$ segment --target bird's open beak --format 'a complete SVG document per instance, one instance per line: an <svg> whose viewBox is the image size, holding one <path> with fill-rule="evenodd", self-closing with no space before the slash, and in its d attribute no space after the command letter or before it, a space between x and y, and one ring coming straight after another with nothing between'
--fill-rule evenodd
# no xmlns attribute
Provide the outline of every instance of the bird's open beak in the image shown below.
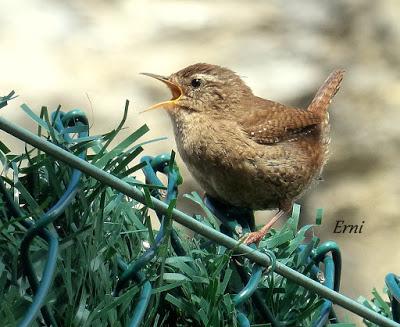
<svg viewBox="0 0 400 327"><path fill-rule="evenodd" d="M145 75L156 79L166 84L170 90L172 94L172 99L162 102L156 104L150 107L143 111L141 112L144 112L155 109L162 108L169 110L174 108L181 97L183 93L181 87L178 85L172 82L166 77L150 73L142 73L140 74Z"/></svg>

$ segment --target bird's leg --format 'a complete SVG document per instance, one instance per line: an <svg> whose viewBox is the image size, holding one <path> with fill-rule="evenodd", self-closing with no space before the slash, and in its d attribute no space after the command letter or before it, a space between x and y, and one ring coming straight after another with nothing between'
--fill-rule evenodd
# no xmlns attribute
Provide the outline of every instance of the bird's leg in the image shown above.
<svg viewBox="0 0 400 327"><path fill-rule="evenodd" d="M254 243L258 245L261 240L262 239L263 239L270 229L274 224L278 220L283 216L285 215L286 211L284 210L279 210L271 220L266 224L258 231L249 233L249 234L245 236L244 243L248 245Z"/></svg>

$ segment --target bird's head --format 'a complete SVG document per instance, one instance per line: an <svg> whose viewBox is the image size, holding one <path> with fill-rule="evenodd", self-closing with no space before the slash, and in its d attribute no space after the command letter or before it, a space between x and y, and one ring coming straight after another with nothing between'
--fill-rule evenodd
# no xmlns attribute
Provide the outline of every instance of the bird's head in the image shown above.
<svg viewBox="0 0 400 327"><path fill-rule="evenodd" d="M238 75L229 69L214 65L199 63L187 67L167 77L148 73L142 73L145 75L159 80L167 85L172 93L172 97L170 100L158 103L146 110L162 108L168 110L171 114L181 111L210 112L222 111L227 112L236 108L236 104L240 102L243 98L251 95L252 93L250 89L241 79Z"/></svg>

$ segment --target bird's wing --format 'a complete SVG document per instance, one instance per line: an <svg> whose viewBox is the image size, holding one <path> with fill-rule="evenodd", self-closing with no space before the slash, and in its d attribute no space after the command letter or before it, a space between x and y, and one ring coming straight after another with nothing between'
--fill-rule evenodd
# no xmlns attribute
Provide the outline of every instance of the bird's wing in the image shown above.
<svg viewBox="0 0 400 327"><path fill-rule="evenodd" d="M253 102L247 106L248 109L242 113L241 117L237 120L242 130L248 134L249 138L260 144L272 144L292 139L301 134L309 132L317 125L321 123L324 118L320 113L296 108L288 107L275 102L259 98L253 99Z"/></svg>

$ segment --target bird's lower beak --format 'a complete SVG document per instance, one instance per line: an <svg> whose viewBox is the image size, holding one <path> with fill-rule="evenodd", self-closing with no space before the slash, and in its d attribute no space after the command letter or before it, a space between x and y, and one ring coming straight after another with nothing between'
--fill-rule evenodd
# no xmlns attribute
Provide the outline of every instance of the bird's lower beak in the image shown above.
<svg viewBox="0 0 400 327"><path fill-rule="evenodd" d="M143 75L151 77L156 79L166 84L170 90L172 94L172 99L158 103L150 107L143 111L141 112L144 112L155 109L162 108L169 110L174 108L181 97L183 93L181 87L178 85L172 82L166 77L150 73L140 73Z"/></svg>

